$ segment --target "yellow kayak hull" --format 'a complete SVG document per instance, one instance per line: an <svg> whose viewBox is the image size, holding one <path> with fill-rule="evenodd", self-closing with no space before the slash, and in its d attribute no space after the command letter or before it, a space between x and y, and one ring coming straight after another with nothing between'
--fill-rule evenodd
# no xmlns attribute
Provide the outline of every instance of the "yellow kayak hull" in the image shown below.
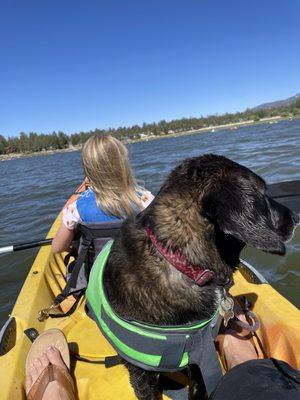
<svg viewBox="0 0 300 400"><path fill-rule="evenodd" d="M52 255L50 245L40 249L24 284L11 314L12 319L16 324L6 331L6 337L7 345L0 357L1 399L6 400L14 400L25 399L24 385L25 373L25 362L31 343L23 331L29 328L35 328L40 333L45 330L55 327L61 329L65 334L70 345L71 357L71 373L75 378L79 400L118 399L135 399L129 380L127 370L121 365L105 368L104 363L104 357L115 355L115 351L103 337L96 325L85 313L83 300L76 311L71 316L58 319L49 318L42 322L38 321L37 317L39 310L48 308L55 297L61 292L65 285L65 267L62 255ZM286 361L300 370L300 311L277 292L267 283L257 284L250 281L255 280L243 266L236 273L234 279L235 283L231 290L233 295L246 295L253 305L253 310L260 318L261 326L258 332L258 337L265 355ZM61 220L59 215L50 230L47 237L54 237ZM63 308L64 312L69 309L72 299L64 301ZM176 380L185 379L177 373Z"/></svg>

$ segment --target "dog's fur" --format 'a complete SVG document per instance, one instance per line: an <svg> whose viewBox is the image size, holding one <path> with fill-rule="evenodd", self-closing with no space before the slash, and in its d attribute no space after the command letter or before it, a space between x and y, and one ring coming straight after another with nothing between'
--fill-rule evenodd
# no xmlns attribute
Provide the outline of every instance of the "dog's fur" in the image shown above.
<svg viewBox="0 0 300 400"><path fill-rule="evenodd" d="M239 260L239 254L246 244L268 252L282 255L286 252L284 243L292 237L297 218L290 210L266 196L266 184L261 178L248 169L222 156L212 155L206 155L185 160L171 172L151 205L136 217L127 219L123 225L120 238L115 241L104 273L104 283L111 305L119 315L154 324L167 325L183 324L211 316L216 309L221 295L221 286L230 280ZM216 278L203 286L199 286L190 279L178 271L162 257L151 243L144 228L146 224L151 228L160 242L180 251L192 263L214 271ZM144 371L125 362L129 370L131 381L138 399L154 399L157 395L157 374Z"/></svg>

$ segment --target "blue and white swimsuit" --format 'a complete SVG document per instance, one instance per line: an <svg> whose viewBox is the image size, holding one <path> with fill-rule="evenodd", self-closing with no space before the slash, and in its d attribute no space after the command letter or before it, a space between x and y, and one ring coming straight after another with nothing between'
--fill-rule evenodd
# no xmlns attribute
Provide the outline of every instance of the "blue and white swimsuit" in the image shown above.
<svg viewBox="0 0 300 400"><path fill-rule="evenodd" d="M62 219L64 224L68 229L73 230L76 224L80 222L90 223L94 223L115 221L121 219L118 217L113 215L109 215L97 205L95 192L89 187L87 190L81 193L76 201L67 206L63 210L63 217ZM141 199L142 204L145 209L155 197L148 191L144 189L138 191L138 194Z"/></svg>

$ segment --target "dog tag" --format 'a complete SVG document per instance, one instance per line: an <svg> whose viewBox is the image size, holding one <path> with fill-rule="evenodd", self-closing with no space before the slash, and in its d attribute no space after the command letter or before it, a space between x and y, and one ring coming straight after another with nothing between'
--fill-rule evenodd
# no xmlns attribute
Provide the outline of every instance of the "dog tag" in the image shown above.
<svg viewBox="0 0 300 400"><path fill-rule="evenodd" d="M229 320L233 318L234 316L234 310L233 312L234 306L234 300L230 297L225 294L221 301L220 306L219 312L220 314L223 318L224 322L224 326L227 327Z"/></svg>

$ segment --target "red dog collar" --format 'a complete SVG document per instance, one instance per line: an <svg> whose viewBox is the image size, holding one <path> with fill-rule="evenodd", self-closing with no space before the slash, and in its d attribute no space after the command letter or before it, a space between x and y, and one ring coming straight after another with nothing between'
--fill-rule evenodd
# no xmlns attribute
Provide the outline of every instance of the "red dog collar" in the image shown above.
<svg viewBox="0 0 300 400"><path fill-rule="evenodd" d="M213 271L205 269L188 261L186 257L178 250L174 251L171 249L163 246L158 240L154 234L149 226L145 226L146 232L152 243L161 255L171 264L179 271L187 276L194 281L197 285L201 286L213 279L215 275Z"/></svg>

